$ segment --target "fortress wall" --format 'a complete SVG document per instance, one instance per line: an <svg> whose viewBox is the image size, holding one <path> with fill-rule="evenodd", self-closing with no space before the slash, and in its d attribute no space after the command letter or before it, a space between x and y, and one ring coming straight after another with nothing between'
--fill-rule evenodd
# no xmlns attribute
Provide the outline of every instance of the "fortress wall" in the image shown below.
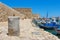
<svg viewBox="0 0 60 40"><path fill-rule="evenodd" d="M8 20L8 16L18 16L22 19L26 19L26 18L30 19L33 18L37 18L39 16L32 14L32 12L31 8L12 8L7 6L3 4L0 4L0 22L4 22Z"/></svg>
<svg viewBox="0 0 60 40"><path fill-rule="evenodd" d="M5 6L0 4L0 22L3 22L8 20L8 16L19 16L20 18L24 18L24 15L21 13L11 8L9 8Z"/></svg>

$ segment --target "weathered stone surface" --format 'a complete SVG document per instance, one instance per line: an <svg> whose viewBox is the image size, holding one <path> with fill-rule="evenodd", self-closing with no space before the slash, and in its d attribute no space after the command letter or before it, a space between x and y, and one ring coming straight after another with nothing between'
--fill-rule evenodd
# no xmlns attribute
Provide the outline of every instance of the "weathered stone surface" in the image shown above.
<svg viewBox="0 0 60 40"><path fill-rule="evenodd" d="M22 19L31 18L38 18L38 16L36 14L35 17L33 13L32 15L32 11L31 8L15 8L15 9L8 6L2 3L0 3L0 22L4 22L8 20L8 16L18 16Z"/></svg>
<svg viewBox="0 0 60 40"><path fill-rule="evenodd" d="M14 36L12 35L17 36L19 36L20 31L19 24L19 17L15 16L14 18L14 16L10 16L9 18L8 16L8 34Z"/></svg>
<svg viewBox="0 0 60 40"><path fill-rule="evenodd" d="M24 17L29 18L39 18L39 15L37 14L32 14L32 9L30 8L13 8L16 10L20 12L22 12L20 13L27 15Z"/></svg>
<svg viewBox="0 0 60 40"><path fill-rule="evenodd" d="M32 14L32 9L30 8L12 8L24 14L28 14L26 15L31 14Z"/></svg>
<svg viewBox="0 0 60 40"><path fill-rule="evenodd" d="M59 38L52 34L46 31L44 31L44 30L37 27L36 28L36 24L35 26L33 23L34 27L32 26L31 21L30 19L26 19L22 20L20 18L20 36L10 36L6 35L8 28L7 29L8 25L7 24L9 23L5 22L0 22L0 32L1 32L0 36L0 40L60 40ZM27 24L28 24L28 25L27 26ZM35 33L32 33L33 32ZM36 34L37 33L39 34Z"/></svg>
<svg viewBox="0 0 60 40"><path fill-rule="evenodd" d="M24 18L25 17L24 14L21 13L15 10L10 7L9 7L6 5L2 3L0 3L0 22L3 22L8 20L8 16L19 16L20 18Z"/></svg>

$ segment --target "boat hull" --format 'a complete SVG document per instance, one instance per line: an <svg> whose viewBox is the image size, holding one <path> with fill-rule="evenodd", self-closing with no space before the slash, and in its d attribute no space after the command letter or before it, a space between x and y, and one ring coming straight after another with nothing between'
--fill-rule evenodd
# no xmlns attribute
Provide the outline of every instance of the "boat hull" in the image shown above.
<svg viewBox="0 0 60 40"><path fill-rule="evenodd" d="M49 29L54 29L54 27L51 27L39 25L40 28Z"/></svg>

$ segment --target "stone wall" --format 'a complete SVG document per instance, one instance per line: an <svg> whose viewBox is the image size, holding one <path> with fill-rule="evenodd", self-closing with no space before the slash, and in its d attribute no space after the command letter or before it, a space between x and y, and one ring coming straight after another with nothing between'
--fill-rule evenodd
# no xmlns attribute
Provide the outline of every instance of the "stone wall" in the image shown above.
<svg viewBox="0 0 60 40"><path fill-rule="evenodd" d="M0 22L5 21L9 20L8 19L8 16L19 16L20 18L24 18L25 17L24 14L21 13L7 6L3 4L0 4Z"/></svg>
<svg viewBox="0 0 60 40"><path fill-rule="evenodd" d="M12 8L24 14L26 18L39 18L39 15L37 14L32 14L32 9L30 8Z"/></svg>
<svg viewBox="0 0 60 40"><path fill-rule="evenodd" d="M17 11L18 11L26 16L24 17L26 18L31 18L32 14L32 12L31 8L12 8L15 9Z"/></svg>
<svg viewBox="0 0 60 40"><path fill-rule="evenodd" d="M41 17L40 16L39 14L33 14L33 18L37 19Z"/></svg>
<svg viewBox="0 0 60 40"><path fill-rule="evenodd" d="M8 20L8 16L18 16L22 19L30 18L28 19L32 18L36 18L40 15L37 16L36 14L35 17L33 13L32 15L32 11L31 8L12 8L2 3L0 3L0 22L3 22Z"/></svg>
<svg viewBox="0 0 60 40"><path fill-rule="evenodd" d="M32 9L30 8L12 8L15 9L17 11L18 11L24 14L32 14Z"/></svg>

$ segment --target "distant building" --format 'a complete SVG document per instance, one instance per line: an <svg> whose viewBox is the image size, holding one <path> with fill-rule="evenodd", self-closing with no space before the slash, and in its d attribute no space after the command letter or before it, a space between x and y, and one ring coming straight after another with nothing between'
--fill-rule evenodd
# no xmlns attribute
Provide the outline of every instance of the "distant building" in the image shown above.
<svg viewBox="0 0 60 40"><path fill-rule="evenodd" d="M31 8L12 8L2 3L0 3L0 23L2 21L3 22L8 20L8 16L18 16L22 19L31 18L39 18L39 15L37 14L32 14L32 12Z"/></svg>

